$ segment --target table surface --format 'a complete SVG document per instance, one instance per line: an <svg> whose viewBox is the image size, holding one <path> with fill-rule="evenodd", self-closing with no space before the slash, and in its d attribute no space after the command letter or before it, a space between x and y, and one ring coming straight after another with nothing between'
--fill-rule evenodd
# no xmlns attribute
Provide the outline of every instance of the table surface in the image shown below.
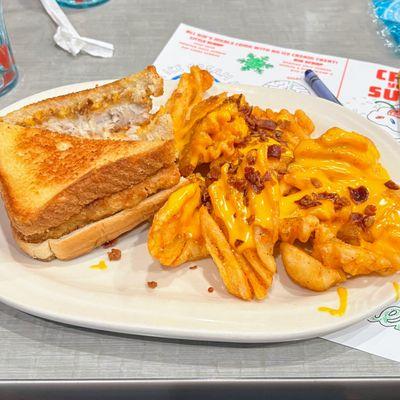
<svg viewBox="0 0 400 400"><path fill-rule="evenodd" d="M220 1L205 0L201 1L167 0L161 1L139 0L112 0L107 4L88 10L67 10L68 15L78 31L83 35L112 42L115 46L115 56L110 59L99 59L84 55L74 57L56 47L52 38L55 28L37 0L4 0L5 17L20 75L19 83L11 92L0 99L1 108L29 95L58 86L90 80L117 78L139 70L152 63L180 22L231 36L282 46L353 58L395 66L399 65L399 58L383 45L369 14L367 0L320 0ZM36 318L0 304L0 379L95 379L132 378L139 379L156 378L179 379L202 378L296 378L400 376L400 364L320 339L278 344L244 345L205 343L137 337L76 328Z"/></svg>

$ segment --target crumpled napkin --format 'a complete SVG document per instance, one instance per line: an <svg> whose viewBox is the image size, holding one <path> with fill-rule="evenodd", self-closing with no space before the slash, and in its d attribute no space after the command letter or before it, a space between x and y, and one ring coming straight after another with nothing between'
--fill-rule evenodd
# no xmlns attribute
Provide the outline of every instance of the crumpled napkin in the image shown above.
<svg viewBox="0 0 400 400"><path fill-rule="evenodd" d="M57 30L54 36L54 40L58 46L75 56L82 51L93 56L98 57L108 58L113 56L114 46L110 43L80 36L55 0L41 0L42 5L53 20L58 26Z"/></svg>

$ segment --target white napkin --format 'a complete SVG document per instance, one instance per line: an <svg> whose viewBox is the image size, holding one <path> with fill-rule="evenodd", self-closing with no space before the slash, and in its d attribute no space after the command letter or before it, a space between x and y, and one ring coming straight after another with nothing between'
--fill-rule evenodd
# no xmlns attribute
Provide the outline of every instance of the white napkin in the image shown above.
<svg viewBox="0 0 400 400"><path fill-rule="evenodd" d="M109 43L93 39L80 36L55 0L41 0L43 6L52 19L58 26L57 30L54 36L54 39L58 46L59 46L70 53L75 56L81 51L85 52L93 56L107 58L113 56L114 46Z"/></svg>

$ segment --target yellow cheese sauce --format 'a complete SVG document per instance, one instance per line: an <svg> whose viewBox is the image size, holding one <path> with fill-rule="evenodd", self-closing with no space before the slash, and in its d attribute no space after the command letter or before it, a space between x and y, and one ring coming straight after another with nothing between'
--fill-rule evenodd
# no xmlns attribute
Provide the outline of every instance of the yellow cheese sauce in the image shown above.
<svg viewBox="0 0 400 400"><path fill-rule="evenodd" d="M322 312L326 312L333 316L338 317L340 317L344 315L347 309L348 297L348 292L346 288L340 287L336 289L339 297L339 307L336 309L328 307L320 307L319 306L318 311Z"/></svg>
<svg viewBox="0 0 400 400"><path fill-rule="evenodd" d="M392 190L386 187L385 183L391 179L379 161L379 153L375 146L368 138L353 132L347 132L337 128L333 128L317 139L310 139L302 141L294 151L295 161L289 166L288 174L284 176L284 181L299 190L282 198L280 204L280 218L286 218L310 215L314 215L327 225L334 232L349 219L350 213L364 213L366 205L372 205L376 207L376 214L370 231L374 240L361 242L361 246L389 259L395 268L400 268L400 257L397 250L400 246L400 190ZM329 200L319 200L321 205L303 209L294 202L300 200L303 196L315 193L335 193L350 200L349 187L356 188L364 185L368 191L368 199L358 204L351 200L350 205L335 211L333 202ZM319 187L315 187L312 180L317 181Z"/></svg>
<svg viewBox="0 0 400 400"><path fill-rule="evenodd" d="M208 191L212 202L214 214L225 226L228 235L229 243L240 252L246 249L255 248L254 231L254 225L258 225L270 233L272 243L276 241L278 236L279 208L280 191L275 172L269 168L269 164L267 154L268 146L272 144L271 141L259 143L250 145L241 150L245 155L252 150L256 150L257 154L255 162L252 166L262 176L269 171L271 174L271 180L264 182L264 188L259 194L250 188L247 192L247 203L244 197L244 194L229 183L229 164L225 164L221 169L221 177L215 182L209 186ZM243 160L235 174L235 178L241 180L245 179L244 173L245 169L249 165ZM276 144L279 142L272 141Z"/></svg>
<svg viewBox="0 0 400 400"><path fill-rule="evenodd" d="M90 266L91 269L102 270L106 270L108 268L104 260L101 260L99 263L94 265Z"/></svg>
<svg viewBox="0 0 400 400"><path fill-rule="evenodd" d="M176 225L176 230L182 235L195 240L201 238L201 233L199 215L199 207L201 203L201 190L198 182L193 182L179 189L170 196L166 204L163 208L167 212L163 214L158 214L158 217L165 219L165 221Z"/></svg>
<svg viewBox="0 0 400 400"><path fill-rule="evenodd" d="M399 301L400 299L400 286L398 282L394 281L395 282L391 282L393 283L393 287L396 295L395 300L395 301Z"/></svg>

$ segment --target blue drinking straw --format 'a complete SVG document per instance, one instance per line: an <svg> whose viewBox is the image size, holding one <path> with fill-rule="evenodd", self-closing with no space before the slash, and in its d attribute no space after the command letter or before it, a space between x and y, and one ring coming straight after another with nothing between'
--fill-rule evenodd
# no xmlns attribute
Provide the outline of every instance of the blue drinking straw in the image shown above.
<svg viewBox="0 0 400 400"><path fill-rule="evenodd" d="M309 69L305 71L305 80L315 93L318 97L334 102L340 105L342 105L340 102L334 95L320 79L315 72Z"/></svg>

